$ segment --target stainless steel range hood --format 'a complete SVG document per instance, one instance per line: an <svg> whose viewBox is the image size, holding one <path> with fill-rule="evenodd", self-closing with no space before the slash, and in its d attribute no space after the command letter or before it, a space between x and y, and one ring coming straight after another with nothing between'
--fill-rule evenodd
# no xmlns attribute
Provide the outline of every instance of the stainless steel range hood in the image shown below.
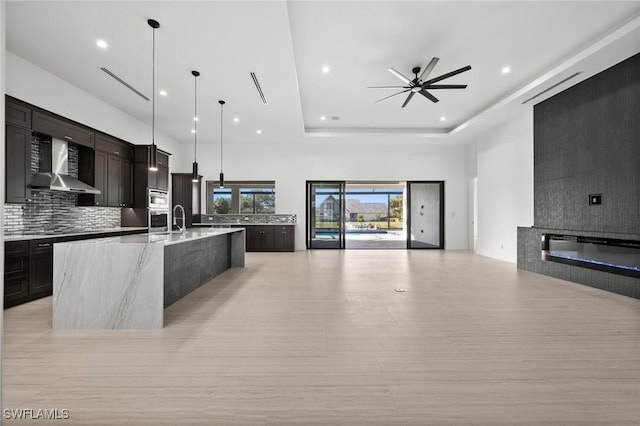
<svg viewBox="0 0 640 426"><path fill-rule="evenodd" d="M68 145L66 141L59 139L53 138L49 147L49 142L42 142L40 156L40 172L32 176L31 187L59 191L90 194L101 194L100 190L89 185L74 177L68 175Z"/></svg>

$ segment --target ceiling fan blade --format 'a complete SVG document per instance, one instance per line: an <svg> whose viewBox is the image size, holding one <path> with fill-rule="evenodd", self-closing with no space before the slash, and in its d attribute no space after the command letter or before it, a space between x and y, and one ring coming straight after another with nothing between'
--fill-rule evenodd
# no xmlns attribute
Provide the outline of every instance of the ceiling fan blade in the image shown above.
<svg viewBox="0 0 640 426"><path fill-rule="evenodd" d="M435 57L432 58L432 59L422 72L418 79L421 80L424 78L428 77L428 76L432 71L435 66L439 60L439 58Z"/></svg>
<svg viewBox="0 0 640 426"><path fill-rule="evenodd" d="M466 66L462 68L461 68L434 78L430 80L425 81L422 85L422 87L424 87L453 76L469 70L471 69L471 66Z"/></svg>
<svg viewBox="0 0 640 426"><path fill-rule="evenodd" d="M390 72L405 83L409 84L411 81L411 80L396 70L392 68L388 68L389 73Z"/></svg>
<svg viewBox="0 0 640 426"><path fill-rule="evenodd" d="M411 91L406 99L402 105L401 108L404 108L410 101L415 94L416 92Z"/></svg>
<svg viewBox="0 0 640 426"><path fill-rule="evenodd" d="M428 92L424 90L421 90L419 93L424 96L430 100L435 103L439 102L439 100L434 96Z"/></svg>
<svg viewBox="0 0 640 426"><path fill-rule="evenodd" d="M421 88L430 90L434 89L463 89L467 88L467 85L428 85Z"/></svg>
<svg viewBox="0 0 640 426"><path fill-rule="evenodd" d="M412 88L409 86L368 86L367 88L385 89L390 88L405 89Z"/></svg>
<svg viewBox="0 0 640 426"><path fill-rule="evenodd" d="M400 94L405 93L411 89L406 89L408 90L404 90L400 92L398 92L396 93L386 97L378 100L373 103L378 103L382 101L392 97Z"/></svg>

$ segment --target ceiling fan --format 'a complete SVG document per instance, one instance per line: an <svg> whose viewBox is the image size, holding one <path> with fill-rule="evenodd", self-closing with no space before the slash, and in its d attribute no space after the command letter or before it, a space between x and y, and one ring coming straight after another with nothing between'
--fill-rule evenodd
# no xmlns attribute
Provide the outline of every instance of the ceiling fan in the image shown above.
<svg viewBox="0 0 640 426"><path fill-rule="evenodd" d="M418 93L435 103L440 101L427 90L446 89L465 89L467 85L454 84L450 85L444 84L437 85L436 83L443 80L461 73L470 70L472 66L466 66L461 68L439 76L428 80L423 80L428 77L439 60L440 59L434 56L419 76L421 69L420 67L414 67L411 71L415 74L415 78L410 79L393 68L388 69L392 74L401 80L406 85L402 86L377 86L368 88L385 89L392 88L404 90L383 98L374 103L377 103L403 93L410 92L408 96L401 107L404 108L410 101L415 94Z"/></svg>

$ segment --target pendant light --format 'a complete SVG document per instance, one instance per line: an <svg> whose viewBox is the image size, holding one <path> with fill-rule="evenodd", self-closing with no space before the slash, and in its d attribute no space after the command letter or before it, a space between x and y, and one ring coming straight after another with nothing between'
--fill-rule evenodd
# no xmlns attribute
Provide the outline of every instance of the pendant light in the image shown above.
<svg viewBox="0 0 640 426"><path fill-rule="evenodd" d="M157 171L157 148L155 144L155 30L161 26L158 21L152 19L148 19L147 23L152 29L152 35L153 33L152 42L152 143L150 148L149 169L151 171Z"/></svg>
<svg viewBox="0 0 640 426"><path fill-rule="evenodd" d="M224 187L224 183L223 162L223 106L226 102L224 100L220 100L218 101L221 107L220 114L221 112L221 124L220 128L221 132L220 141L220 170L219 183L219 187L222 188Z"/></svg>
<svg viewBox="0 0 640 426"><path fill-rule="evenodd" d="M194 161L192 167L192 182L198 182L198 174L197 151L197 125L198 121L197 108L197 77L201 74L195 70L190 73L194 76L194 129Z"/></svg>

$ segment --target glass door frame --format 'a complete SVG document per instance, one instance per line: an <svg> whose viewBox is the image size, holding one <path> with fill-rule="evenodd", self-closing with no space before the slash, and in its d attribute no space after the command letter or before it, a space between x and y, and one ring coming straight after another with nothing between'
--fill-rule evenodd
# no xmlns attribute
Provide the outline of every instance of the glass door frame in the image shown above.
<svg viewBox="0 0 640 426"><path fill-rule="evenodd" d="M445 248L445 181L406 181L406 188L407 199L406 208L406 216L407 220L406 224L407 230L407 235L406 248L413 250L419 249L436 250L440 250ZM411 184L439 184L440 205L439 220L439 247L411 247L411 189Z"/></svg>
<svg viewBox="0 0 640 426"><path fill-rule="evenodd" d="M345 188L346 182L339 180L306 180L306 210L305 215L306 219L305 223L306 229L306 249L345 249ZM317 184L337 185L338 187L340 209L339 210L339 215L337 219L338 231L339 236L338 246L334 247L320 246L314 247L313 244L312 226L311 228L312 221L315 221L315 212L316 206L314 205L315 201L312 191L313 185L319 185Z"/></svg>

